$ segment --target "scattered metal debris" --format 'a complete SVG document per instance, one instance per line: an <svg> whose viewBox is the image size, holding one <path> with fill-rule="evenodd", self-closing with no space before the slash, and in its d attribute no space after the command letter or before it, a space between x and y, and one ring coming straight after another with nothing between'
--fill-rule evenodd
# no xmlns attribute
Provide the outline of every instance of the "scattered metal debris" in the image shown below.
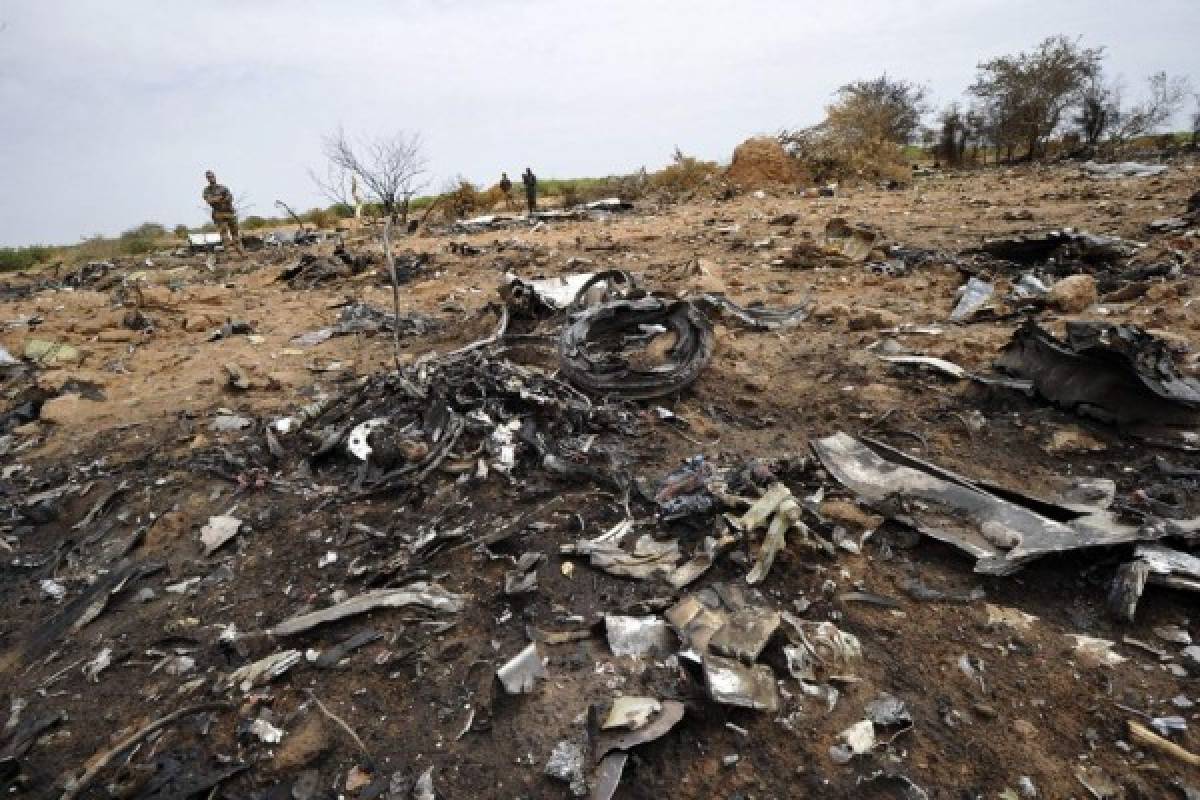
<svg viewBox="0 0 1200 800"><path fill-rule="evenodd" d="M673 646L672 636L666 622L656 617L634 617L611 615L605 615L605 621L608 645L615 656L665 656L672 652Z"/></svg>
<svg viewBox="0 0 1200 800"><path fill-rule="evenodd" d="M628 696L620 696L614 699L607 717L601 726L602 730L623 727L633 730L643 727L652 716L662 711L662 704L656 698Z"/></svg>
<svg viewBox="0 0 1200 800"><path fill-rule="evenodd" d="M535 643L531 643L496 671L496 675L506 691L510 694L522 694L532 692L538 679L544 678L547 674L542 658Z"/></svg>
<svg viewBox="0 0 1200 800"><path fill-rule="evenodd" d="M1010 574L1032 559L1055 552L1157 539L1176 531L1200 529L1200 522L1183 523L1147 518L1143 524L1124 524L1110 511L1098 509L1083 512L1026 497L972 481L874 441L862 440L841 433L813 442L815 452L832 475L877 510L929 536L952 545L977 558L976 571L999 575ZM1054 518L1043 514L1053 510Z"/></svg>
<svg viewBox="0 0 1200 800"><path fill-rule="evenodd" d="M1156 425L1193 424L1200 418L1200 381L1180 375L1164 342L1134 326L1084 322L1067 322L1067 341L1057 340L1032 322L1027 322L1016 333L997 363L1018 377L1029 379L1038 393L1060 407L1107 422L1119 424L1152 423Z"/></svg>
<svg viewBox="0 0 1200 800"><path fill-rule="evenodd" d="M740 517L727 517L736 530L748 533L766 525L767 529L753 567L747 577L747 583L758 584L768 576L776 556L786 543L786 534L793 530L807 542L811 543L815 541L801 518L800 507L790 490L780 482L770 486L765 494L760 498Z"/></svg>
<svg viewBox="0 0 1200 800"><path fill-rule="evenodd" d="M709 648L718 654L735 658L747 664L755 663L780 624L781 618L778 612L760 608L747 607L733 611L708 641Z"/></svg>
<svg viewBox="0 0 1200 800"><path fill-rule="evenodd" d="M685 706L680 701L662 700L660 711L647 723L632 730L599 730L598 709L593 705L588 712L591 760L599 763L592 779L592 798L606 800L614 795L626 762L628 751L643 744L659 739L675 727L684 716Z"/></svg>
<svg viewBox="0 0 1200 800"><path fill-rule="evenodd" d="M1133 178L1151 177L1163 174L1168 170L1168 165L1153 165L1130 161L1113 163L1101 163L1093 161L1089 161L1080 166L1087 177L1106 179Z"/></svg>
<svg viewBox="0 0 1200 800"><path fill-rule="evenodd" d="M700 296L697 301L706 311L732 320L749 329L764 331L779 331L793 329L808 319L815 304L810 301L788 308L773 308L757 305L753 305L745 307L738 305L721 294L707 293Z"/></svg>
<svg viewBox="0 0 1200 800"><path fill-rule="evenodd" d="M976 277L972 276L964 286L961 296L950 316L950 320L954 322L963 322L968 320L986 304L992 297L995 290L993 285Z"/></svg>
<svg viewBox="0 0 1200 800"><path fill-rule="evenodd" d="M1200 558L1188 553L1155 544L1138 545L1134 555L1134 560L1122 565L1117 571L1109 592L1109 607L1117 616L1128 621L1133 621L1139 601L1147 583L1194 592L1200 592Z"/></svg>
<svg viewBox="0 0 1200 800"><path fill-rule="evenodd" d="M678 393L695 381L712 357L714 341L711 323L689 302L669 303L658 298L648 297L640 300L621 300L596 306L578 313L563 329L559 341L560 370L572 384L593 395L609 395L635 399L648 399ZM662 362L644 367L634 366L623 341L649 342L660 337L671 339Z"/></svg>
<svg viewBox="0 0 1200 800"><path fill-rule="evenodd" d="M226 687L237 687L244 693L248 693L255 687L264 685L288 672L295 666L303 661L303 656L300 650L282 650L234 670L221 684Z"/></svg>
<svg viewBox="0 0 1200 800"><path fill-rule="evenodd" d="M571 741L562 741L557 743L551 753L544 769L544 774L555 779L568 784L572 794L577 797L584 797L588 791L587 781L584 772L584 754L583 749L578 743Z"/></svg>
<svg viewBox="0 0 1200 800"><path fill-rule="evenodd" d="M839 743L830 747L830 757L836 764L847 764L856 756L864 755L872 751L876 743L874 726L870 718L858 722L839 733Z"/></svg>
<svg viewBox="0 0 1200 800"><path fill-rule="evenodd" d="M768 665L747 666L739 661L710 653L704 656L703 663L705 681L710 697L718 703L773 713L779 709L779 699L774 674Z"/></svg>
<svg viewBox="0 0 1200 800"><path fill-rule="evenodd" d="M449 592L436 583L416 582L405 587L394 589L381 589L371 590L325 609L296 615L276 625L268 632L275 636L288 636L302 633L323 624L361 614L380 608L396 608L408 606L419 606L447 613L457 613L463 609L467 597Z"/></svg>

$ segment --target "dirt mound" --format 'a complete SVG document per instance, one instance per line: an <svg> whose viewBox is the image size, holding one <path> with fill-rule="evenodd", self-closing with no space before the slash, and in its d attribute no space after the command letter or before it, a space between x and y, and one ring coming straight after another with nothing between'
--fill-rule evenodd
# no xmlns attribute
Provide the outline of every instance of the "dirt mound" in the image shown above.
<svg viewBox="0 0 1200 800"><path fill-rule="evenodd" d="M792 185L805 182L805 173L789 155L775 138L763 136L749 139L740 144L734 151L731 165L726 172L726 180L743 188L755 188L779 184Z"/></svg>

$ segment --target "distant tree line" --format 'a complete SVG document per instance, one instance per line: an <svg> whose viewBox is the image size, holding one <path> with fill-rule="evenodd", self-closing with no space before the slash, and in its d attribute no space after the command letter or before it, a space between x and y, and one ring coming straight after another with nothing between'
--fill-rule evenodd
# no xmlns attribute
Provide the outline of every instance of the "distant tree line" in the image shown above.
<svg viewBox="0 0 1200 800"><path fill-rule="evenodd" d="M1191 118L1190 146L1200 146L1200 95L1193 92L1187 78L1158 72L1148 78L1143 99L1126 104L1122 85L1104 72L1105 48L1083 46L1079 41L1060 35L1049 37L1029 51L992 58L979 64L975 78L967 89L967 102L954 101L936 114L932 127L921 124L930 112L927 87L890 76L852 82L837 89L823 121L815 126L781 133L781 142L820 178L851 174L885 176L903 166L905 147L923 143L941 162L951 165L992 157L997 160L1044 158L1051 141L1058 141L1069 151L1084 154L1110 153L1159 131L1191 101L1196 106Z"/></svg>
<svg viewBox="0 0 1200 800"><path fill-rule="evenodd" d="M1060 35L1048 37L1031 50L981 61L964 97L933 114L926 86L887 75L840 85L820 124L781 132L778 139L815 180L847 178L900 178L910 172L911 148L922 147L948 166L991 160L1045 158L1052 143L1069 154L1109 155L1160 131L1191 103L1189 147L1200 148L1200 96L1185 77L1158 72L1148 77L1139 101L1127 103L1125 87L1105 71L1105 48L1083 46L1079 40ZM420 135L400 132L387 138L352 140L340 130L323 141L328 166L324 174L310 173L320 190L334 202L327 208L314 208L298 216L303 223L327 229L355 216L357 204L363 218L406 223L410 211L440 211L447 219L494 208L505 198L498 186L480 187L460 176L449 182L438 195L417 196L424 186L425 160ZM542 196L560 196L565 206L613 194L630 200L652 191L667 199L686 200L700 190L722 190L720 165L686 156L677 149L672 163L660 171L601 178L538 182ZM20 270L58 261L146 254L184 238L193 228L180 223L168 234L166 227L150 221L114 237L92 236L70 247L40 246L0 248L0 271ZM291 216L269 217L250 214L243 219L243 229L252 230L295 224Z"/></svg>

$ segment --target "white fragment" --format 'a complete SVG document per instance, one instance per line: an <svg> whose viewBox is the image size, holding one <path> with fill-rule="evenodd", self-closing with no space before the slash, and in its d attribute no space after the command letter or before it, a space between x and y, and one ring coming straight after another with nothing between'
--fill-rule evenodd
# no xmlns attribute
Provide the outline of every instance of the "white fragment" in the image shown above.
<svg viewBox="0 0 1200 800"><path fill-rule="evenodd" d="M830 755L834 762L840 764L846 764L855 756L871 752L876 742L873 722L869 720L861 720L839 734L839 744L830 747Z"/></svg>
<svg viewBox="0 0 1200 800"><path fill-rule="evenodd" d="M284 731L262 718L257 718L250 724L250 732L254 735L261 741L265 743L272 744L280 742L284 736Z"/></svg>
<svg viewBox="0 0 1200 800"><path fill-rule="evenodd" d="M94 658L82 667L82 672L90 683L99 683L99 674L112 664L112 648L106 647L101 650Z"/></svg>
<svg viewBox="0 0 1200 800"><path fill-rule="evenodd" d="M39 583L42 592L56 602L61 602L66 593L66 589L64 585L51 579L42 579Z"/></svg>
<svg viewBox="0 0 1200 800"><path fill-rule="evenodd" d="M201 531L201 540L205 549L204 556L209 556L235 536L241 528L242 521L234 516L211 516Z"/></svg>
<svg viewBox="0 0 1200 800"><path fill-rule="evenodd" d="M351 430L347 438L347 448L349 452L361 461L366 461L372 452L372 448L368 443L369 434L388 421L384 418L374 418L361 423Z"/></svg>

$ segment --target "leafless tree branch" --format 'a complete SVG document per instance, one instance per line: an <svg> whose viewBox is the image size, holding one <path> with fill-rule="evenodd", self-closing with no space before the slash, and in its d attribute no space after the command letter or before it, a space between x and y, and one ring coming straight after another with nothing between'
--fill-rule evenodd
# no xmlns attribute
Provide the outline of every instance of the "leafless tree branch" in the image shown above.
<svg viewBox="0 0 1200 800"><path fill-rule="evenodd" d="M344 202L352 180L357 179L369 199L379 204L385 213L382 240L385 259L392 285L393 307L396 323L393 327L393 344L396 369L400 369L399 320L399 290L391 239L392 227L396 222L407 223L410 200L425 186L426 161L420 136L416 133L409 134L401 131L389 137L367 138L352 141L340 127L336 134L324 138L323 149L328 162L326 179L321 179L310 170L310 175L326 195L335 197L337 202Z"/></svg>
<svg viewBox="0 0 1200 800"><path fill-rule="evenodd" d="M325 137L323 144L324 153L329 163L326 179L321 179L310 172L315 182L327 195L337 197L337 202L346 202L351 176L357 176L370 200L382 206L384 213L394 221L406 222L410 200L427 184L422 179L426 172L426 161L423 151L423 143L419 134L400 131L392 136L351 140L343 130L339 129L338 133Z"/></svg>
<svg viewBox="0 0 1200 800"><path fill-rule="evenodd" d="M330 160L326 165L325 175L320 175L316 170L309 168L308 173L310 178L324 197L335 204L354 205L350 186L354 175Z"/></svg>

